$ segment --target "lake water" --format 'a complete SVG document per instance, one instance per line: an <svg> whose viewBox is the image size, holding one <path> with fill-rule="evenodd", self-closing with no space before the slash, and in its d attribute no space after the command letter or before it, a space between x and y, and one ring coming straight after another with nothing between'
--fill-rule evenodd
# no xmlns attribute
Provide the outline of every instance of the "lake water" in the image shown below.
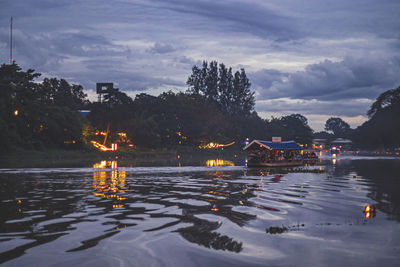
<svg viewBox="0 0 400 267"><path fill-rule="evenodd" d="M119 162L101 162L88 168L26 169L0 169L0 263L8 266L259 266L399 266L400 254L400 158L341 156L333 159L326 155L315 166L292 169L259 169L240 166L241 162L211 160L201 166L152 167L128 167L118 166Z"/></svg>

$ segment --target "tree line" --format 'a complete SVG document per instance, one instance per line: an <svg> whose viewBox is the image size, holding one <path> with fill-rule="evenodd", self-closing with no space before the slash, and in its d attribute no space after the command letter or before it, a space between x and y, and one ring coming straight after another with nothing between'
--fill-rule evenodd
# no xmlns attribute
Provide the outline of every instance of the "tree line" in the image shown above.
<svg viewBox="0 0 400 267"><path fill-rule="evenodd" d="M263 119L254 111L255 101L254 92L251 91L251 84L244 69L234 72L222 63L204 61L201 67L194 65L187 81L188 88L186 92L175 93L170 91L154 96L142 93L137 95L133 99L122 91L114 90L105 96L102 102L90 102L85 94L81 85L69 84L65 79L45 78L40 82L36 81L41 75L30 69L24 72L17 64L5 65L0 66L0 124L3 128L0 132L0 151L7 151L19 148L32 149L82 147L90 146L90 141L95 140L101 142L105 141L99 132L107 132L107 143L119 140L121 132L138 148L151 149L172 149L182 146L196 147L200 144L209 142L228 143L234 141L240 148L246 138L269 140L274 136L280 136L285 140L294 140L300 143L311 143L313 138L323 136L352 138L359 147L375 148L381 144L386 147L399 145L399 138L395 133L400 125L390 121L398 121L400 88L380 95L369 111L370 120L356 129L351 129L348 124L339 118L330 118L326 124L326 130L334 133L314 133L308 124L307 118L300 114L293 114L277 118ZM89 116L83 117L78 111L83 109L90 110Z"/></svg>

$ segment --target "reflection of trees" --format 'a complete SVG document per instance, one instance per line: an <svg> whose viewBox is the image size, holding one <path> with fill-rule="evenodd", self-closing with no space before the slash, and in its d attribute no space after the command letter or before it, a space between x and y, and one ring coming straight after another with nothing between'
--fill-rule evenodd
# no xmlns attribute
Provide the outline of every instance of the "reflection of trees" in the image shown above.
<svg viewBox="0 0 400 267"><path fill-rule="evenodd" d="M242 243L234 240L226 235L222 235L219 233L213 231L217 230L220 227L221 223L215 222L210 222L206 220L200 219L191 215L187 214L186 215L185 221L188 221L189 217L192 223L194 223L194 226L179 229L175 232L179 232L184 238L190 242L195 243L208 248L212 248L216 250L226 250L234 252L240 252L242 249Z"/></svg>
<svg viewBox="0 0 400 267"><path fill-rule="evenodd" d="M232 210L232 207L243 205L249 198L254 197L252 188L243 184L228 182L226 181L230 179L225 172L213 172L211 173L194 174L190 177L193 179L204 180L201 182L207 185L188 188L184 186L178 187L172 184L172 188L164 185L161 190L165 191L169 197L173 197L177 200L178 204L164 201L158 201L148 200L149 203L162 204L166 206L177 205L182 209L182 215L156 214L153 213L152 216L169 217L173 217L179 220L175 222L166 224L165 227L169 227L173 224L178 224L182 222L195 224L193 226L180 228L175 231L179 233L188 241L209 248L220 250L226 250L239 253L242 249L242 243L233 239L227 235L223 235L217 232L221 224L217 222L211 222L205 219L199 218L197 215L212 213L226 218L240 226L245 225L247 221L257 218L256 216L243 212ZM196 206L190 204L190 200L196 200L207 201L209 205ZM164 228L158 226L157 230Z"/></svg>
<svg viewBox="0 0 400 267"><path fill-rule="evenodd" d="M194 227L183 228L178 231L184 238L190 242L199 244L208 248L212 248L216 250L226 250L239 253L242 249L242 243L235 241L231 238L225 235L222 235L218 233L209 231L209 229L205 229Z"/></svg>
<svg viewBox="0 0 400 267"><path fill-rule="evenodd" d="M111 211L112 207L122 208L117 214L107 217L113 219L106 223L115 225L114 230L133 225L121 224L120 221L125 219L144 220L147 214L154 218L173 218L177 220L145 231L159 231L183 223L190 223L194 226L180 228L174 231L182 235L186 240L208 248L219 250L226 250L234 252L240 252L243 244L226 235L217 232L221 224L203 219L195 216L210 213L224 217L241 227L248 221L256 218L256 216L243 212L236 211L231 208L242 205L253 206L252 202L247 200L254 196L253 191L258 187L230 181L229 173L219 171L215 172L190 174L190 179L185 178L183 183L179 177L187 175L180 173L167 174L152 176L150 180L147 175L140 175L126 182L126 173L117 170L93 172L93 194L99 197L109 199L112 203L101 201L91 201L91 203L103 208L105 213ZM145 203L163 205L166 209L178 206L182 211L182 215L165 213L147 209ZM143 203L143 207L130 207L129 203ZM196 205L195 201L206 201L210 205ZM187 185L192 180L196 181L194 186Z"/></svg>
<svg viewBox="0 0 400 267"><path fill-rule="evenodd" d="M28 249L54 240L75 230L75 225L81 222L92 221L98 230L96 236L91 236L86 240L81 240L81 245L69 251L83 250L96 245L100 240L108 238L122 228L135 226L141 223L145 226L147 219L151 221L164 218L168 219L168 223L143 231L173 231L180 234L185 240L211 249L238 252L242 251L242 243L236 237L234 232L229 233L219 231L222 223L211 221L201 215L214 214L242 227L257 216L234 208L242 205L247 207L256 206L249 198L255 197L254 191L260 186L237 182L231 177L238 173L224 172L182 173L160 174L145 174L127 178L127 173L122 169L99 169L90 174L92 179L82 179L82 174L70 175L61 174L57 177L53 175L37 179L30 176L22 186L16 181L8 180L6 184L2 184L3 199L14 199L18 196L24 196L35 201L14 202L13 206L0 202L0 207L6 212L1 215L4 221L14 220L32 216L22 212L26 210L32 211L43 210L44 217L39 217L19 223L0 224L0 233L27 233L23 236L36 241L26 245L22 245L11 251L0 254L4 262L20 256ZM55 219L60 219L66 216L68 220L46 224L42 227L36 226L41 222L45 222ZM105 221L98 222L96 218L105 215ZM22 213L19 214L17 205L21 206ZM182 214L168 211L181 210ZM113 212L114 208L118 208L118 212ZM152 204L157 204L154 209Z"/></svg>
<svg viewBox="0 0 400 267"><path fill-rule="evenodd" d="M354 167L358 175L362 176L367 180L371 181L373 185L369 187L370 191L367 196L379 203L375 207L388 215L390 219L394 219L400 222L400 180L399 182L400 165L398 160L367 160L363 161L359 160L360 161L353 161Z"/></svg>
<svg viewBox="0 0 400 267"><path fill-rule="evenodd" d="M86 196L86 192L81 191L85 184L73 182L57 182L58 179L65 181L61 174L51 174L51 178L42 175L22 174L15 175L8 174L7 178L3 177L0 180L0 210L2 210L0 224L0 238L6 232L9 239L1 241L7 241L19 236L32 242L24 245L18 246L8 251L0 253L0 264L21 256L29 249L53 241L75 229L75 224L85 221L85 218L75 217L70 217L68 221L59 221L55 220L82 210L81 203L82 199ZM71 176L67 177L72 180L80 178ZM11 202L4 202L1 200L12 200L16 200ZM54 223L46 223L51 221L55 219ZM49 179L54 180L49 183Z"/></svg>

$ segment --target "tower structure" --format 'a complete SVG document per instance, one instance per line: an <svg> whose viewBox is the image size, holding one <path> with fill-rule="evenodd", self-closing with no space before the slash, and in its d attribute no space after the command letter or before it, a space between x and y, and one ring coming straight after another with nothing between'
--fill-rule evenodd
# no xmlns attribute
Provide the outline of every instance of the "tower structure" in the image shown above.
<svg viewBox="0 0 400 267"><path fill-rule="evenodd" d="M10 64L13 64L12 50L13 42L12 38L13 22L13 18L11 15L10 24L10 56L9 61L10 59Z"/></svg>

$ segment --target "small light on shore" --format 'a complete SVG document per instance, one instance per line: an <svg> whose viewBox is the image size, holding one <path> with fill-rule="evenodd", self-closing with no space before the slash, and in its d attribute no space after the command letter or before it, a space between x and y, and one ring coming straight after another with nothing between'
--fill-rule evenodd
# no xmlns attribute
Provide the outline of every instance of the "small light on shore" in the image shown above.
<svg viewBox="0 0 400 267"><path fill-rule="evenodd" d="M14 110L14 115L17 116L19 115L19 111L17 110L18 109Z"/></svg>

